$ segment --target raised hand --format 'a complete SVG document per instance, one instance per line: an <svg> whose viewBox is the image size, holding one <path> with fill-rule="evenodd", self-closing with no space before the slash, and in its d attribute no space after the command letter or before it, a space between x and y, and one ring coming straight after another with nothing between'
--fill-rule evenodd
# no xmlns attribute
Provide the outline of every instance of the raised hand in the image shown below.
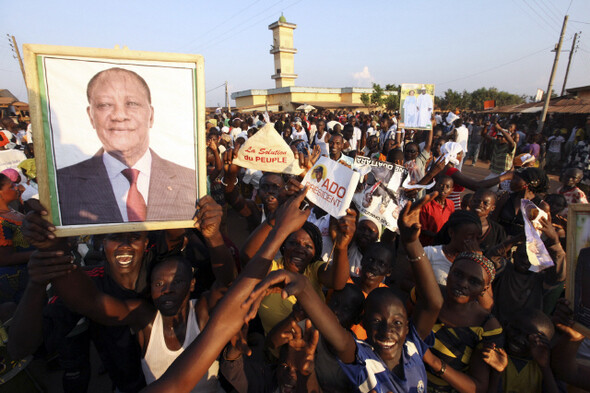
<svg viewBox="0 0 590 393"><path fill-rule="evenodd" d="M540 217L539 222L541 225L540 231L547 236L547 238L553 241L554 242L559 242L559 236L556 231L551 222L550 216L549 214L547 218L541 218Z"/></svg>
<svg viewBox="0 0 590 393"><path fill-rule="evenodd" d="M537 363L541 368L548 367L550 359L550 354L549 339L545 336L541 334L531 334L528 338L529 340L530 350L532 357Z"/></svg>
<svg viewBox="0 0 590 393"><path fill-rule="evenodd" d="M241 167L237 165L233 164L233 161L237 156L238 149L227 149L223 154L222 158L224 166L224 171L226 178L235 178L238 174Z"/></svg>
<svg viewBox="0 0 590 393"><path fill-rule="evenodd" d="M355 210L351 209L347 209L345 216L338 219L338 220L330 218L330 235L337 247L348 247L354 236L356 228L356 220L357 214Z"/></svg>
<svg viewBox="0 0 590 393"><path fill-rule="evenodd" d="M418 240L421 230L421 226L419 218L422 206L429 202L437 196L439 192L434 192L429 194L422 199L414 203L409 201L403 209L398 219L398 225L400 232L400 236L403 243L411 243Z"/></svg>
<svg viewBox="0 0 590 393"><path fill-rule="evenodd" d="M283 299L300 294L305 290L309 283L305 276L285 270L277 270L268 274L265 279L260 282L254 289L242 306L244 308L248 308L249 312L246 316L246 320L250 320L254 318L264 297L271 293L280 292Z"/></svg>
<svg viewBox="0 0 590 393"><path fill-rule="evenodd" d="M59 239L54 235L55 226L45 219L48 214L47 210L43 207L39 201L35 199L30 199L25 202L25 206L28 211L22 223L21 230L25 238L29 244L39 249L54 249L59 248L60 244L65 241L64 238Z"/></svg>
<svg viewBox="0 0 590 393"><path fill-rule="evenodd" d="M223 212L222 207L218 204L215 201L211 196L207 195L198 201L194 219L194 227L200 231L206 239L216 235L219 234L221 221L222 220Z"/></svg>
<svg viewBox="0 0 590 393"><path fill-rule="evenodd" d="M275 213L275 226L278 230L285 231L285 233L289 234L301 228L309 216L310 212L309 207L302 209L300 207L303 202L308 189L307 187L306 187L295 194L280 206Z"/></svg>
<svg viewBox="0 0 590 393"><path fill-rule="evenodd" d="M506 352L501 348L497 348L495 342L490 344L486 344L482 350L482 355L484 362L497 371L500 372L504 371L508 364L508 356Z"/></svg>
<svg viewBox="0 0 590 393"><path fill-rule="evenodd" d="M233 336L228 345L224 354L225 359L231 361L238 359L242 355L250 356L252 353L247 341L248 325L249 324L245 323L237 334Z"/></svg>
<svg viewBox="0 0 590 393"><path fill-rule="evenodd" d="M294 368L302 375L310 375L314 370L314 363L315 353L319 338L319 332L312 327L311 321L308 318L305 323L305 333L302 333L301 327L293 321L291 323L291 336L288 342L288 351L285 363Z"/></svg>
<svg viewBox="0 0 590 393"><path fill-rule="evenodd" d="M29 278L30 282L44 287L52 280L65 275L79 267L71 262L73 262L73 257L61 251L35 251L31 256L27 265Z"/></svg>
<svg viewBox="0 0 590 393"><path fill-rule="evenodd" d="M570 341L580 341L584 339L584 335L579 332L573 328L574 322L574 313L572 309L569 301L564 298L560 298L556 306L552 319L553 322L557 328L559 330L563 333L568 336Z"/></svg>

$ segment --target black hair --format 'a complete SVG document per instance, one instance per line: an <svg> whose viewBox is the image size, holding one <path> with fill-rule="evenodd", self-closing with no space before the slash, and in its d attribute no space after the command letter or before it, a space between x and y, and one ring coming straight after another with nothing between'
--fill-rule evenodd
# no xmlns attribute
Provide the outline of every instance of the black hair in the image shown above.
<svg viewBox="0 0 590 393"><path fill-rule="evenodd" d="M0 188L2 188L7 184L13 182L4 174L0 173Z"/></svg>
<svg viewBox="0 0 590 393"><path fill-rule="evenodd" d="M393 270L393 261L394 255L391 249L387 247L384 243L379 242L375 242L370 245L364 253L364 255L361 261L361 266L363 266L363 260L365 264L368 262L366 258L367 255L374 250L385 249L390 255L392 257L383 263L379 263L373 271L378 275L382 275L386 276L391 274Z"/></svg>
<svg viewBox="0 0 590 393"><path fill-rule="evenodd" d="M546 174L542 169L532 167L528 167L520 170L515 173L524 180L527 185L529 190L535 194L540 193L546 192L549 186L549 180Z"/></svg>
<svg viewBox="0 0 590 393"><path fill-rule="evenodd" d="M306 221L301 228L303 230L309 235L314 245L315 251L313 258L313 262L320 260L321 258L323 246L323 241L321 232L318 227L314 224L308 221ZM281 252L283 252L285 242L281 247ZM293 233L286 238L288 239Z"/></svg>
<svg viewBox="0 0 590 393"><path fill-rule="evenodd" d="M464 225L470 224L474 224L478 227L481 233L482 228L481 221L479 217L474 212L466 210L458 210L451 214L448 220L441 229L436 235L434 240L433 245L441 245L448 244L451 240L449 232L449 229L453 229L455 231Z"/></svg>
<svg viewBox="0 0 590 393"><path fill-rule="evenodd" d="M148 283L151 285L153 273L156 269L164 263L169 262L175 261L179 266L185 267L190 274L192 279L194 276L193 267L190 261L182 256L178 255L174 256L170 256L163 259L152 265L148 273Z"/></svg>
<svg viewBox="0 0 590 393"><path fill-rule="evenodd" d="M565 197L561 194L548 194L544 197L544 201L549 205L551 212L552 215L560 213L561 211L562 210L568 207L567 201ZM560 211L553 211L554 208Z"/></svg>
<svg viewBox="0 0 590 393"><path fill-rule="evenodd" d="M397 161L403 161L404 159L404 155L402 150L398 149L391 149L387 154L387 161L391 163L395 163Z"/></svg>

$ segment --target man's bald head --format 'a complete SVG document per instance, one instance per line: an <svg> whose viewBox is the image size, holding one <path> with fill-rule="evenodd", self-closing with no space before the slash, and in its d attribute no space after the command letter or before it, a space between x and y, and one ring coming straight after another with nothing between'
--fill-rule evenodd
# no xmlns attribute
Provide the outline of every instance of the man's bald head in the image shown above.
<svg viewBox="0 0 590 393"><path fill-rule="evenodd" d="M113 67L99 72L92 77L87 86L87 97L89 104L94 89L97 83L99 83L109 76L117 73L126 74L134 78L138 81L145 91L148 102L151 104L151 93L149 87L144 79L140 75L133 71L117 67Z"/></svg>

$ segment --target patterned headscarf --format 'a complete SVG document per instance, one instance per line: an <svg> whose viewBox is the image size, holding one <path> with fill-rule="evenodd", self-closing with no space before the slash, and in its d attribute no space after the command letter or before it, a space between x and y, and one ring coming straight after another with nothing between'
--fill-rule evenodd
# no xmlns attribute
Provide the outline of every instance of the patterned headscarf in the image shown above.
<svg viewBox="0 0 590 393"><path fill-rule="evenodd" d="M495 266L494 266L493 262L481 254L473 252L463 252L458 254L454 261L461 259L467 259L477 263L484 269L490 278L490 284L494 280L496 272Z"/></svg>

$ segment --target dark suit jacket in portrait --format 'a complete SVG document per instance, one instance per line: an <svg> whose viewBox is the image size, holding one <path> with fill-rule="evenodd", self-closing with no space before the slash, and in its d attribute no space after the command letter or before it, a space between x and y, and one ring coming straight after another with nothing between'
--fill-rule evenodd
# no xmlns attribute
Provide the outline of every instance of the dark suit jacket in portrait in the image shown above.
<svg viewBox="0 0 590 393"><path fill-rule="evenodd" d="M63 225L117 223L124 222L122 217L103 161L102 148L96 155L88 160L57 170L57 180L60 211ZM196 178L195 171L171 162L160 157L151 150L152 159L147 206L147 221L190 220L195 212L196 192Z"/></svg>

